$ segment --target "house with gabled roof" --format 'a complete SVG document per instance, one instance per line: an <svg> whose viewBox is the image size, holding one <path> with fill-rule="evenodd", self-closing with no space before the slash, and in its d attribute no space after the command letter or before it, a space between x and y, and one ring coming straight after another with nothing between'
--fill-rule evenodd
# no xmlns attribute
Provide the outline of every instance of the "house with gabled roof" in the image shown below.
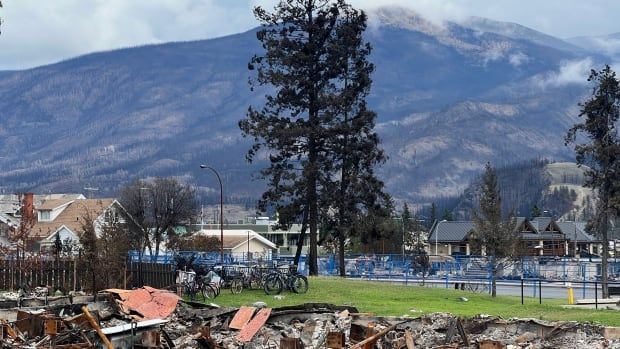
<svg viewBox="0 0 620 349"><path fill-rule="evenodd" d="M36 222L31 229L31 236L37 243L39 251L52 250L58 234L62 243L77 243L82 232L86 219L92 219L97 236L101 235L103 225L113 222L119 222L125 229L140 230L140 228L117 200L111 198L95 199L70 199L63 198L44 201L40 207L36 208L37 216Z"/></svg>
<svg viewBox="0 0 620 349"><path fill-rule="evenodd" d="M516 222L516 228L524 245L526 253L533 256L574 256L578 254L599 254L602 249L600 241L585 231L585 222L558 222L549 217L538 217L530 220L524 217L517 217ZM443 255L469 255L484 254L484 249L480 251L472 251L470 239L476 228L473 221L436 221L431 228L428 241L430 254Z"/></svg>
<svg viewBox="0 0 620 349"><path fill-rule="evenodd" d="M243 255L249 252L250 254L263 256L269 258L277 249L277 245L253 230L245 229L247 230L225 229L223 231L223 245L225 254ZM202 229L195 234L199 234L220 239L222 232L217 229Z"/></svg>

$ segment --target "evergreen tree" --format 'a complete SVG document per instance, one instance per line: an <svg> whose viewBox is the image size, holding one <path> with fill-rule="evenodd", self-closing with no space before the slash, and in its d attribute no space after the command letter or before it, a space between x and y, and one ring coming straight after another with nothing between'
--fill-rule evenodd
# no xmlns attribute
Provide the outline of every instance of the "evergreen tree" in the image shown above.
<svg viewBox="0 0 620 349"><path fill-rule="evenodd" d="M401 219L404 232L409 235L413 230L414 228L414 223L412 220L411 214L409 210L408 204L405 202L403 205L403 210L401 215ZM405 241L403 241L403 244L405 244Z"/></svg>
<svg viewBox="0 0 620 349"><path fill-rule="evenodd" d="M445 208L442 216L442 220L449 221L453 221L454 219L452 212L449 209Z"/></svg>
<svg viewBox="0 0 620 349"><path fill-rule="evenodd" d="M82 264L86 273L90 278L91 283L90 288L95 296L102 282L98 277L104 267L99 258L99 251L98 240L96 235L95 220L93 215L90 211L86 211L80 220L81 230L78 234L79 242L81 247L80 256L80 264Z"/></svg>
<svg viewBox="0 0 620 349"><path fill-rule="evenodd" d="M542 211L540 209L537 205L534 205L531 210L531 218L534 218L542 216Z"/></svg>
<svg viewBox="0 0 620 349"><path fill-rule="evenodd" d="M317 231L319 223L333 227L332 232L338 238L340 259L344 258L344 242L350 234L353 218L359 216L361 211L384 201L387 196L382 192L383 183L374 176L373 166L385 160L383 153L378 147L378 137L373 131L376 114L367 109L365 100L371 84L370 75L374 68L367 60L371 46L363 42L362 34L366 27L366 14L352 8L343 1L315 0L292 1L282 0L271 14L258 6L253 13L264 26L256 35L265 50L265 55L253 57L248 67L258 70L255 84L275 86L275 93L266 96L266 103L261 109L249 108L247 117L238 123L244 136L252 136L254 143L246 158L251 162L262 148L269 151L270 166L260 172L262 177L268 180L268 187L259 201L260 210L275 204L282 226L301 220L302 229L301 244L307 227L310 233L309 270L311 275L317 274ZM332 208L337 214L330 218ZM300 251L298 243L297 262Z"/></svg>
<svg viewBox="0 0 620 349"><path fill-rule="evenodd" d="M437 219L437 206L434 201L433 203L432 201L431 206L429 224L429 226L432 226Z"/></svg>
<svg viewBox="0 0 620 349"><path fill-rule="evenodd" d="M54 245L54 250L56 257L56 259L58 259L61 253L63 248L63 244L60 237L60 233L58 231L55 236Z"/></svg>
<svg viewBox="0 0 620 349"><path fill-rule="evenodd" d="M491 274L491 293L492 297L496 297L496 282L499 272L519 254L519 236L516 230L516 219L511 213L504 219L502 219L500 190L498 186L497 177L495 170L489 163L487 163L480 188L481 194L479 202L479 208L473 211L472 215L475 227L475 232L470 240L475 250L485 250L488 257L488 261Z"/></svg>
<svg viewBox="0 0 620 349"><path fill-rule="evenodd" d="M579 116L585 119L570 128L565 138L566 144L574 144L577 164L587 166L585 171L586 175L585 186L597 190L599 198L596 208L596 214L591 224L599 234L603 245L601 268L602 293L604 298L608 298L608 261L610 220L616 218L620 209L620 141L618 137L616 126L620 115L620 85L615 73L607 64L601 71L592 70L588 79L595 84L591 98L584 103L578 104L581 108ZM587 137L587 141L583 141L577 136L582 134Z"/></svg>
<svg viewBox="0 0 620 349"><path fill-rule="evenodd" d="M325 170L341 174L338 182L335 176L322 176L328 181L321 184L321 207L328 209L324 214L329 214L329 208L333 208L337 215L335 215L340 271L340 276L345 276L345 241L349 238L354 219L376 205L387 207L391 198L383 192L383 183L373 174L374 167L385 160L384 152L379 148L379 139L374 130L376 114L367 108L366 99L372 82L370 75L375 67L367 59L372 47L363 41L363 33L366 28L366 14L344 5L333 42L329 46L329 53L335 63L332 68L338 71L334 96L330 108L331 119L327 127L330 164L334 167Z"/></svg>

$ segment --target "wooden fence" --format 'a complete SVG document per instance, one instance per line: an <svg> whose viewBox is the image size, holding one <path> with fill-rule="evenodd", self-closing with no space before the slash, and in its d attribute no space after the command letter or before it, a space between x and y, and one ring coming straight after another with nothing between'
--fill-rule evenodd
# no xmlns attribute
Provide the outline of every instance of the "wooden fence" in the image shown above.
<svg viewBox="0 0 620 349"><path fill-rule="evenodd" d="M16 290L20 288L29 289L37 286L44 285L51 287L54 290L60 289L66 291L80 289L83 284L83 279L76 260L56 260L28 259L22 260L10 259L0 260L0 289L5 290Z"/></svg>
<svg viewBox="0 0 620 349"><path fill-rule="evenodd" d="M75 259L67 259L59 260L35 258L29 258L24 260L8 259L0 259L0 290L9 290L14 291L20 288L29 289L39 286L48 286L52 291L59 290L64 292L87 289L92 282L82 263ZM175 266L170 264L127 262L125 276L124 285L116 285L116 287L132 288L146 285L157 288L169 287L175 283Z"/></svg>
<svg viewBox="0 0 620 349"><path fill-rule="evenodd" d="M165 264L141 262L136 262L132 261L127 263L128 288L140 287L146 285L156 288L165 288L175 284L176 275L175 274L175 266L171 264Z"/></svg>

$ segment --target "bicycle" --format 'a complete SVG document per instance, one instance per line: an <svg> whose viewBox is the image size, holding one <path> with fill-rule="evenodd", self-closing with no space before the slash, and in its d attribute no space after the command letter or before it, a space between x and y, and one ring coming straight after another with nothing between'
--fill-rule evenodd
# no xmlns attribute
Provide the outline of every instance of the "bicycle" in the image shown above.
<svg viewBox="0 0 620 349"><path fill-rule="evenodd" d="M219 294L219 286L217 283L213 283L206 279L205 276L199 275L192 271L188 272L179 272L182 279L181 285L182 284L184 288L184 294L192 301L196 300L196 295L201 295L203 301L216 298Z"/></svg>
<svg viewBox="0 0 620 349"><path fill-rule="evenodd" d="M261 269L257 266L252 267L248 268L243 277L243 287L251 290L264 289L264 281L266 274L263 269Z"/></svg>
<svg viewBox="0 0 620 349"><path fill-rule="evenodd" d="M244 276L237 266L222 266L219 275L221 279L220 283L222 288L230 288L232 294L238 294L242 292L244 285L243 280Z"/></svg>
<svg viewBox="0 0 620 349"><path fill-rule="evenodd" d="M306 293L308 289L308 282L307 278L296 271L296 266L290 266L289 271L285 273L277 269L274 271L266 275L263 282L264 284L264 290L267 295L273 295L280 294L283 290L285 288L299 294Z"/></svg>

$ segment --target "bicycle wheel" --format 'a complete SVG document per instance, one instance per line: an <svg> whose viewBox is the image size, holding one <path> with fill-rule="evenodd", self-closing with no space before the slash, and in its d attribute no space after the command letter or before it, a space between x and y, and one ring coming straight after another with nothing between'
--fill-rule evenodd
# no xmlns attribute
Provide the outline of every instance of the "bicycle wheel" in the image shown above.
<svg viewBox="0 0 620 349"><path fill-rule="evenodd" d="M263 288L262 282L261 278L255 276L251 276L249 280L249 287L251 290L255 290Z"/></svg>
<svg viewBox="0 0 620 349"><path fill-rule="evenodd" d="M265 278L264 285L264 290L267 295L273 295L280 294L282 291L284 286L282 281L278 275L274 274L270 275L269 275Z"/></svg>
<svg viewBox="0 0 620 349"><path fill-rule="evenodd" d="M243 288L243 281L240 279L233 279L231 283L231 292L234 294L238 294L242 292Z"/></svg>
<svg viewBox="0 0 620 349"><path fill-rule="evenodd" d="M302 294L307 292L308 288L308 281L306 277L302 275L295 275L291 284L291 288L295 293Z"/></svg>
<svg viewBox="0 0 620 349"><path fill-rule="evenodd" d="M195 299L195 294L196 294L192 285L188 284L189 285L185 285L185 292L184 290L185 295L189 298L190 301L194 301Z"/></svg>
<svg viewBox="0 0 620 349"><path fill-rule="evenodd" d="M215 297L219 296L221 288L221 284L219 283L213 282L208 285L213 289L215 293Z"/></svg>
<svg viewBox="0 0 620 349"><path fill-rule="evenodd" d="M216 298L217 295L214 289L208 284L204 284L202 287L202 288L201 292L205 300L208 299L212 299Z"/></svg>

